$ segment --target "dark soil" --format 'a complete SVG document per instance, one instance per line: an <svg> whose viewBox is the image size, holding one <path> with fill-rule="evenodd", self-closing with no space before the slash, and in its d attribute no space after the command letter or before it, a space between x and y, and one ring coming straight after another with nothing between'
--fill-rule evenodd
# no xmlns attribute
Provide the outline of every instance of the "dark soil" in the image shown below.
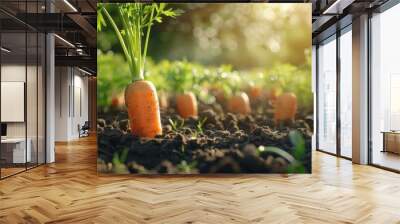
<svg viewBox="0 0 400 224"><path fill-rule="evenodd" d="M258 149L259 146L273 146L278 147L293 155L293 145L288 137L289 131L298 130L304 138L306 151L299 162L308 174L311 170L311 150L312 118L300 117L294 123L275 125L272 119L272 113L256 113L246 116L230 114L224 114L218 104L210 106L202 104L199 109L200 113L198 118L191 118L184 120L176 115L175 110L161 112L163 127L163 135L152 139L141 138L134 136L130 133L127 113L122 111L104 114L99 114L98 127L98 136L99 160L102 164L100 172L117 172L115 168L116 158L127 167L130 173L286 173L290 164L289 160L277 153L263 151Z"/></svg>

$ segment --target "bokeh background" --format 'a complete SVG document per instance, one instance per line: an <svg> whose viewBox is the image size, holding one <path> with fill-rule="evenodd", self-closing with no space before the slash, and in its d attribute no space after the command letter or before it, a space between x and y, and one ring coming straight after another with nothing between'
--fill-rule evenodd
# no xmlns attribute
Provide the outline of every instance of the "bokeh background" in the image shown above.
<svg viewBox="0 0 400 224"><path fill-rule="evenodd" d="M207 4L168 4L175 9L179 9L183 13L175 19L168 19L153 27L150 42L149 55L155 62L163 60L178 60L185 59L207 65L231 64L237 69L271 68L274 64L283 62L297 66L300 66L308 62L310 56L311 38L311 33L307 31L311 30L311 7L306 7L302 4L266 4L262 3L254 4L221 4L209 3ZM122 52L110 27L106 27L103 32L98 33L98 48L104 52L111 51L118 53ZM112 15L118 20L116 12L111 10Z"/></svg>
<svg viewBox="0 0 400 224"><path fill-rule="evenodd" d="M298 97L300 110L306 113L312 113L311 72L311 4L294 4L255 3L251 4L231 3L218 4L214 3L207 3L179 4L175 3L167 6L179 11L182 14L174 19L166 19L152 27L146 70L147 79L152 80L158 89L164 89L163 81L156 75L150 76L150 74L164 69L156 66L164 63L183 60L206 67L228 66L230 71L242 71L241 78L250 82L257 82L267 89L277 85L284 91L290 91L296 93ZM101 29L97 36L99 74L98 81L100 110L107 109L114 97L121 97L121 92L130 82L130 76L128 67L124 60L122 51L110 25ZM115 8L110 8L110 13L118 23L119 19ZM244 73L251 74L246 77Z"/></svg>

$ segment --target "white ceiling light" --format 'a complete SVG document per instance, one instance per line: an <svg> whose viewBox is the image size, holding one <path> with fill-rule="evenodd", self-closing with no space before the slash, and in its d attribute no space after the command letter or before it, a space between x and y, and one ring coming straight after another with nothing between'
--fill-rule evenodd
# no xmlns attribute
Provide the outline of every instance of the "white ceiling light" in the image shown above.
<svg viewBox="0 0 400 224"><path fill-rule="evenodd" d="M53 35L63 42L69 46L73 48L75 48L75 45L74 45L65 39L60 36L56 34Z"/></svg>
<svg viewBox="0 0 400 224"><path fill-rule="evenodd" d="M2 52L3 51L7 53L10 53L12 51L6 48L2 47L0 48Z"/></svg>
<svg viewBox="0 0 400 224"><path fill-rule="evenodd" d="M356 0L337 0L327 8L322 14L326 15L327 14L342 14L344 9L353 3Z"/></svg>
<svg viewBox="0 0 400 224"><path fill-rule="evenodd" d="M78 71L79 70L84 73L90 76L93 75L87 71L82 69L78 67Z"/></svg>
<svg viewBox="0 0 400 224"><path fill-rule="evenodd" d="M78 10L67 0L63 0L66 5L68 5L68 7L72 9L74 12L78 12Z"/></svg>

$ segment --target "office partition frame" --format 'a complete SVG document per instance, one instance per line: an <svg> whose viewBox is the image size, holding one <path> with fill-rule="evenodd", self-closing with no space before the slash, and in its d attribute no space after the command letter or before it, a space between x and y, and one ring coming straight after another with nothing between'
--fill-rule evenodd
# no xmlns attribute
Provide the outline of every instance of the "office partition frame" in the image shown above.
<svg viewBox="0 0 400 224"><path fill-rule="evenodd" d="M2 37L4 33L12 33L25 35L25 74L24 101L25 145L25 168L22 170L5 176L2 172L2 166L0 166L0 180L2 180L24 172L31 169L35 168L47 163L47 111L46 113L47 103L46 99L47 95L47 83L46 79L47 75L47 33L36 29L29 25L19 20L18 18L11 16L11 18L23 24L25 30L20 30L11 32L2 30L1 23L0 24L0 46L3 46ZM28 142L28 124L27 101L28 68L28 33L36 37L36 47L35 51L36 59L36 64L32 64L36 67L36 135L31 138L36 138L36 162L32 163L28 166L28 156L27 152ZM42 114L40 119L39 114L39 67L41 64L41 80L43 89L42 96ZM46 3L42 0L29 0L21 1L20 2L25 4L25 16L27 16L28 11L27 7L28 3L36 3L36 13L39 13L39 3ZM41 149L42 155L41 162L39 159L39 119L42 123L42 143ZM3 63L2 52L0 52L0 83L2 80L2 69ZM39 53L39 39L41 39L42 47L41 53ZM10 16L4 9L2 9L0 4L0 10ZM44 60L42 64L39 63L39 57ZM0 145L0 159L2 150ZM1 91L0 92L0 102L1 104ZM47 6L44 11L47 12ZM0 115L0 124L1 122L1 113ZM0 111L2 109L0 104ZM43 38L39 38L40 35ZM1 90L1 84L0 89Z"/></svg>
<svg viewBox="0 0 400 224"><path fill-rule="evenodd" d="M346 159L347 160L352 160L352 158L342 155L341 150L341 130L340 105L341 101L340 92L341 68L340 63L341 58L340 57L340 37L347 32L352 32L349 28L352 24L350 23L344 27L336 31L336 32L320 41L316 46L316 89L317 89L316 94L316 104L317 102L316 111L316 127L315 131L316 135L316 150L324 153ZM319 108L318 106L320 102L319 89L320 84L319 63L319 48L321 43L324 42L333 37L334 36L336 37L329 41L336 41L336 62L335 60L336 66L336 152L334 153L330 152L319 147L320 146L319 141Z"/></svg>
<svg viewBox="0 0 400 224"><path fill-rule="evenodd" d="M368 148L368 165L370 165L378 168L397 173L400 173L400 170L395 169L378 164L373 162L373 148L372 117L372 95L373 91L372 84L372 53L373 55L372 46L372 19L374 13L382 13L386 11L399 4L400 4L400 0L388 0L383 4L376 8L372 10L372 9L368 11L368 36L367 34L368 42L368 52L367 56L368 60L368 109Z"/></svg>
<svg viewBox="0 0 400 224"><path fill-rule="evenodd" d="M372 71L372 36L371 21L373 13L382 13L398 4L400 4L400 0L388 0L383 4L376 8L367 10L364 13L368 15L367 42L368 42L367 67L367 82L368 84L367 89L368 89L367 93L368 120L367 125L368 136L367 140L368 146L368 153L367 165L368 165L396 173L400 173L400 170L394 169L377 164L373 164L373 155L372 132ZM332 153L320 148L319 147L319 109L316 105L316 150L327 154L346 159L352 161L352 158L347 157L342 155L340 146L341 138L340 140L341 124L340 113L337 113L337 120L336 118L337 126L337 140L336 138L337 148L336 153ZM353 25L351 23L342 29L338 25L337 32L319 41L316 45L316 86L317 90L320 84L319 75L319 52L318 50L320 43L324 41L334 35L336 35L337 49L340 45L340 36L344 34L340 32L345 30L347 26ZM340 91L340 80L341 75L340 70L340 48L336 51L337 57L337 91L336 95L337 99L337 105L336 112L340 111ZM320 100L319 94L316 90L316 102L318 106Z"/></svg>

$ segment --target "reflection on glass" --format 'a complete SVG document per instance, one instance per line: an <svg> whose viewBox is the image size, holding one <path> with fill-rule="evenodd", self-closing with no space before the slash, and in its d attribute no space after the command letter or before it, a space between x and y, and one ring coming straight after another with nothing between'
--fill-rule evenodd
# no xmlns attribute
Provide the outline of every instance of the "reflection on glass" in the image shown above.
<svg viewBox="0 0 400 224"><path fill-rule="evenodd" d="M28 55L27 68L27 90L26 101L27 105L26 109L27 113L27 143L29 144L28 148L30 148L30 160L27 164L27 168L33 167L37 165L38 152L37 135L37 120L37 90L38 69L37 65L38 61L38 52L37 45L38 37L36 32L27 32L27 51Z"/></svg>
<svg viewBox="0 0 400 224"><path fill-rule="evenodd" d="M400 112L399 98L400 92L400 66L398 52L400 52L400 45L397 43L400 38L400 32L393 28L398 26L398 21L400 21L400 5L397 5L382 13L372 16L372 53L372 78L371 82L372 88L372 92L371 107L372 111L371 115L372 125L372 163L393 169L400 170Z"/></svg>
<svg viewBox="0 0 400 224"><path fill-rule="evenodd" d="M352 157L352 34L351 30L341 35L340 40L340 70L341 68L340 77L340 109L341 133L341 147L340 145L341 155L350 158Z"/></svg>
<svg viewBox="0 0 400 224"><path fill-rule="evenodd" d="M45 63L45 35L6 15L0 12L0 34L1 56L0 60L1 72L1 104L0 109L1 113L2 139L0 146L0 179L5 177L36 166L45 162L45 73L44 67ZM16 14L31 13L43 13L45 10L45 0L36 0L34 1L0 1L0 7L8 8ZM34 19L39 17L31 17Z"/></svg>
<svg viewBox="0 0 400 224"><path fill-rule="evenodd" d="M38 155L37 160L38 158L38 164L45 164L45 69L44 71L45 63L45 56L46 58L45 49L45 35L40 33L39 32L38 38L39 36L38 45L38 74L37 79L38 87L37 85L38 95L38 99L37 97L38 103L37 108L38 108L37 112L38 118L37 116L38 122L38 134L37 139Z"/></svg>
<svg viewBox="0 0 400 224"><path fill-rule="evenodd" d="M30 144L26 140L26 123L24 110L25 106L26 74L26 37L25 33L1 33L1 46L9 51L2 51L1 72L1 121L5 129L1 142L1 152L2 166L1 170L2 178L22 171L26 169L26 162L31 162L31 152Z"/></svg>
<svg viewBox="0 0 400 224"><path fill-rule="evenodd" d="M318 95L318 110L319 116L318 125L318 149L332 153L336 153L336 42L335 37L332 37L331 40L326 43L319 46L318 51Z"/></svg>

